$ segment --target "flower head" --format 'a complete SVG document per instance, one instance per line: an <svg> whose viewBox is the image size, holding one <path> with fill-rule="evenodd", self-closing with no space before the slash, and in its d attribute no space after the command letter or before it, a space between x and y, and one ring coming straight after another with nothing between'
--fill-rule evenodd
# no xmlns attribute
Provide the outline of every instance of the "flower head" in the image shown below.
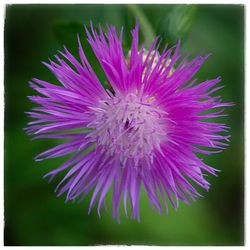
<svg viewBox="0 0 250 250"><path fill-rule="evenodd" d="M165 47L160 53L158 37L154 40L148 50L138 45L138 23L132 32L132 43L130 52L125 56L122 47L122 30L119 36L113 26L107 26L107 32L103 34L102 27L98 31L91 27L91 33L86 29L88 40L105 74L110 85L109 89L104 89L90 65L84 53L78 36L80 62L66 48L60 53L63 59L55 55L57 62L44 63L56 77L61 85L57 85L34 78L30 83L31 87L43 96L29 96L31 101L40 105L27 114L35 120L28 123L27 133L37 138L50 138L65 139L65 142L38 155L35 160L40 160L72 154L64 164L44 175L51 179L65 170L66 174L56 188L58 195L66 193L66 200L81 200L87 193L92 192L92 196L89 207L90 211L97 202L98 215L104 203L107 192L113 184L112 200L113 216L119 220L119 204L123 202L125 214L127 215L127 200L130 201L131 217L139 219L139 200L141 185L145 188L151 205L161 212L164 207L168 209L169 202L176 208L181 200L187 203L201 196L190 181L207 190L210 184L204 178L206 172L215 175L217 170L207 165L198 157L196 153L207 154L218 153L226 147L230 137L224 134L228 128L225 124L215 122L211 119L223 116L223 108L232 104L223 102L219 96L210 96L222 86L217 86L220 81L220 77L198 83L194 76L209 55L200 55L189 61L187 55L180 51L180 41L172 48ZM162 198L164 206L159 202Z"/></svg>

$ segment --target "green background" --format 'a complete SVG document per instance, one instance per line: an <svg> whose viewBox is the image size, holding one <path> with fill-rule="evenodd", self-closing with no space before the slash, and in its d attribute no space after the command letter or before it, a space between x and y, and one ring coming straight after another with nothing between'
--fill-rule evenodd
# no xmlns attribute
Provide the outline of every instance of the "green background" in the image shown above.
<svg viewBox="0 0 250 250"><path fill-rule="evenodd" d="M6 7L5 36L5 169L4 173L5 187L5 245L78 245L111 244L178 245L244 245L244 108L244 6L236 5L139 5L135 6L119 5L12 5ZM171 208L168 215L161 215L151 209L144 191L140 201L141 223L128 219L122 214L120 224L113 220L110 209L99 219L95 210L88 216L87 213L90 195L80 204L74 203L64 203L64 197L57 198L53 191L60 177L48 185L46 180L41 178L45 173L61 164L66 158L44 161L37 163L33 161L33 157L43 150L56 145L56 141L48 140L31 141L23 131L28 119L24 113L34 105L25 97L36 93L28 87L28 81L33 77L56 82L51 73L39 62L48 60L65 44L76 56L77 46L76 34L79 32L86 54L103 83L105 78L86 41L86 35L81 25L88 24L91 19L96 26L100 22L103 26L107 23L113 24L118 28L124 25L124 49L127 50L131 40L130 31L134 24L135 16L139 19L141 31L140 41L146 40L146 45L156 33L161 35L164 41L173 44L177 38L181 38L183 48L193 56L203 52L213 53L198 74L201 81L221 75L225 88L218 92L225 100L235 102L234 106L225 111L230 115L220 120L231 126L231 146L221 154L204 157L205 162L221 170L219 177L207 177L212 185L210 192L201 191L205 197L188 206L182 203L177 211Z"/></svg>

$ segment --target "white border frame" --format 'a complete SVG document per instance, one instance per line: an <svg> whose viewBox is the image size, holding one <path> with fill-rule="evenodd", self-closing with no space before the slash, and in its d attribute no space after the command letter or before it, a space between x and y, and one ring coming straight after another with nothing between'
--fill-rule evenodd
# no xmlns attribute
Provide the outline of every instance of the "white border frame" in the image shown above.
<svg viewBox="0 0 250 250"><path fill-rule="evenodd" d="M247 211L250 211L249 203L250 199L249 186L248 181L250 181L249 175L250 159L249 153L250 131L250 122L248 113L250 109L250 97L249 74L250 70L248 61L250 57L249 43L250 39L249 27L250 13L248 10L250 1L230 0L225 1L217 0L201 1L193 0L183 1L179 0L171 1L163 0L145 1L119 0L121 1L113 0L100 1L94 0L90 1L78 0L69 1L69 0L19 0L0 0L0 17L1 15L0 24L1 31L0 40L1 55L0 68L2 72L0 75L1 82L0 87L0 105L1 109L0 114L0 158L2 169L4 169L4 59L4 31L5 13L6 5L13 4L66 4L79 3L84 4L88 3L95 4L108 3L113 4L134 3L143 4L141 3L150 4L150 3L157 4L232 4L240 4L245 5L245 247L249 247L250 238L249 229L249 216ZM0 228L0 246L3 246L4 242L4 176L3 171L0 177L0 186L2 189L0 193L0 198L1 202L0 207L0 220L2 224ZM153 248L157 249L162 248L174 249L180 247L164 247L160 246L158 247L142 246L132 246L132 249ZM94 246L95 249L116 248L120 246ZM243 247L230 247L230 249L239 249ZM219 247L206 247L207 249L214 248L221 248ZM43 249L47 247L39 247ZM70 249L74 247L66 247ZM192 247L184 247L187 248L194 248ZM128 247L127 245L122 247ZM14 250L16 247L12 247Z"/></svg>

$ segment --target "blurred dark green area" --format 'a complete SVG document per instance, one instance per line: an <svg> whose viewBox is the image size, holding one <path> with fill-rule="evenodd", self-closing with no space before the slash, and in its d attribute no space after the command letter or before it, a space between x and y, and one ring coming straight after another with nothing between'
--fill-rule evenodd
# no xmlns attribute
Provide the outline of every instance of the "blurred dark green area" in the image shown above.
<svg viewBox="0 0 250 250"><path fill-rule="evenodd" d="M126 5L11 5L6 7L5 36L5 169L4 173L5 187L5 245L85 245L108 244L177 245L244 245L244 239L244 6L236 5ZM130 31L134 25L137 16L141 29L140 41L146 40L147 44L155 34L163 36L163 43L174 44L176 39L181 38L182 48L193 56L203 52L212 53L211 57L204 64L198 75L201 81L221 75L225 86L219 93L225 100L234 102L236 106L226 109L229 116L221 119L231 126L231 145L224 153L203 158L205 162L221 170L218 177L207 177L212 184L210 192L201 191L205 197L188 206L182 203L177 211L171 208L168 215L160 215L151 208L144 191L140 199L141 222L129 220L122 213L120 225L112 219L110 205L107 213L103 212L100 220L95 210L88 216L89 195L81 204L64 203L64 197L57 198L53 191L60 177L48 185L46 180L41 178L45 173L61 164L66 158L50 160L37 163L33 161L33 157L43 150L56 145L55 141L46 140L32 141L22 132L28 121L24 113L34 106L25 96L36 94L28 87L28 81L33 77L56 82L54 77L39 61L46 61L66 45L77 57L77 43L76 34L79 33L87 56L102 82L105 82L105 77L86 40L83 24L88 26L91 19L95 27L99 23L104 26L108 23L113 24L118 28L124 27L124 49L128 51L131 40Z"/></svg>

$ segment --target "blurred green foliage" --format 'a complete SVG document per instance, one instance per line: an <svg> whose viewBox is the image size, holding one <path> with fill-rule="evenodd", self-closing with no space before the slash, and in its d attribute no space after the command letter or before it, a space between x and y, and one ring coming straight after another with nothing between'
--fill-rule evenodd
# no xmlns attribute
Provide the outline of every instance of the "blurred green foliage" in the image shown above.
<svg viewBox="0 0 250 250"><path fill-rule="evenodd" d="M194 23L197 12L197 6L193 5L176 5L171 11L168 15L165 15L161 23L160 29L160 33L166 42L173 44L175 43L177 39L181 39L185 37L185 36L189 31Z"/></svg>
<svg viewBox="0 0 250 250"><path fill-rule="evenodd" d="M244 7L239 5L139 5L130 7L125 5L9 5L6 10L5 35L5 170L4 174L5 186L5 245L81 245L114 244L174 245L243 245L244 239L244 105ZM134 25L136 15L140 24L141 32L140 42L148 39L147 33L161 35L164 42L173 43L175 38L181 38L182 48L193 56L203 52L213 53L198 74L200 81L221 75L225 86L219 93L225 100L235 102L235 106L227 110L228 116L222 120L231 126L231 145L224 153L203 158L210 165L221 170L219 177L207 177L213 186L208 194L202 191L205 198L198 200L190 206L181 203L178 211L170 210L168 215L160 215L151 209L144 191L140 200L141 222L129 220L122 214L120 224L112 220L110 205L107 213L103 212L100 220L95 211L87 215L90 195L81 204L73 203L64 204L64 197L57 198L53 191L60 176L49 185L42 177L45 173L61 164L66 158L55 159L36 163L32 158L43 150L56 145L56 141L44 140L32 141L22 132L28 121L24 113L34 106L25 96L36 94L29 88L27 82L33 77L55 82L55 78L39 61L46 61L65 45L77 56L77 44L76 33L80 34L83 47L89 60L102 82L107 80L87 42L82 24L88 25L90 20L96 25L114 24L118 29L124 26L124 47L127 52L131 41L130 31Z"/></svg>

